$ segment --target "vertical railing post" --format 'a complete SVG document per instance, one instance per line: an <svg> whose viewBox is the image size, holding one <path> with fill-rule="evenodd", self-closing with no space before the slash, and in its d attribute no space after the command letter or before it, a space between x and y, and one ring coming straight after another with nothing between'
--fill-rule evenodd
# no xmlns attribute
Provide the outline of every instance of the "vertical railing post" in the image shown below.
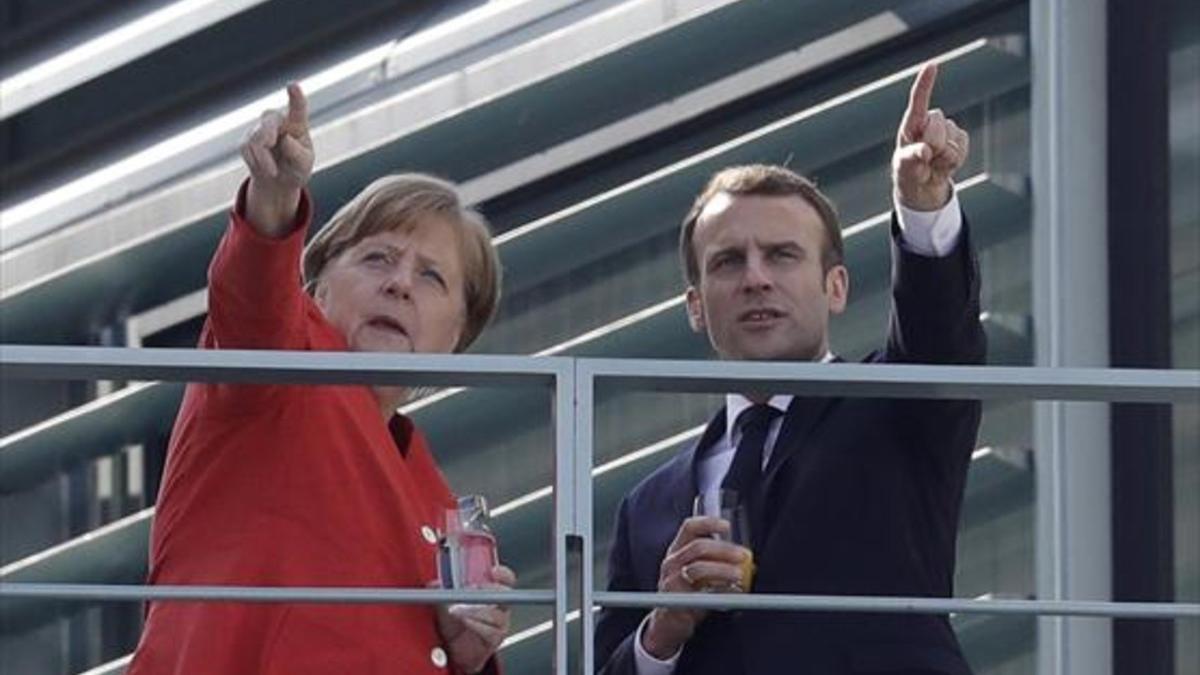
<svg viewBox="0 0 1200 675"><path fill-rule="evenodd" d="M1032 47L1031 116L1033 197L1032 270L1036 365L1044 367L1103 367L1109 364L1107 241L1107 83L1106 3L1100 0L1036 0L1030 6ZM1041 401L1034 403L1037 531L1036 548L1038 598L1058 600L1108 600L1111 596L1110 454L1109 409L1105 403ZM1039 620L1038 671L1042 675L1106 675L1111 672L1111 622L1046 617Z"/></svg>
<svg viewBox="0 0 1200 675"><path fill-rule="evenodd" d="M569 610L568 573L570 559L569 538L576 533L576 501L573 488L576 476L574 455L576 411L574 398L576 393L573 359L561 359L562 366L556 369L554 387L553 419L555 435L554 508L554 590L555 594L553 623L554 627L554 672L558 675L568 674L569 653L567 615Z"/></svg>
<svg viewBox="0 0 1200 675"><path fill-rule="evenodd" d="M575 452L576 474L575 489L577 530L582 542L580 569L582 590L580 608L580 641L578 657L583 675L590 675L594 670L593 638L594 630L593 596L594 586L593 478L594 458L595 378L588 360L576 360L575 381L576 391Z"/></svg>

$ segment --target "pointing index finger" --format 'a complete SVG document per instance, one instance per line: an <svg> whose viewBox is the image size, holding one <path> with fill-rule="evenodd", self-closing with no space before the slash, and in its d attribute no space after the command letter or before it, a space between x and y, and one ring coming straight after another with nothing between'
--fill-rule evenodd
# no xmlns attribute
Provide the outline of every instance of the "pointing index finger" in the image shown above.
<svg viewBox="0 0 1200 675"><path fill-rule="evenodd" d="M929 109L938 67L935 62L929 62L924 65L919 72L910 90L909 103L904 115L903 132L909 141L917 139L923 128Z"/></svg>
<svg viewBox="0 0 1200 675"><path fill-rule="evenodd" d="M288 126L295 130L307 129L308 123L308 102L298 83L292 82L287 87L288 100L287 119Z"/></svg>
<svg viewBox="0 0 1200 675"><path fill-rule="evenodd" d="M929 62L921 68L910 90L909 105L909 112L923 116L928 112L938 69L936 62Z"/></svg>

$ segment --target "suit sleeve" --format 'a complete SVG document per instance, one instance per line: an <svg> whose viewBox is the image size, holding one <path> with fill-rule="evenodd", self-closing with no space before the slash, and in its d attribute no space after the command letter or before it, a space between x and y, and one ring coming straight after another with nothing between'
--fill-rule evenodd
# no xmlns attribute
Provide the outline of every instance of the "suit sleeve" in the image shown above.
<svg viewBox="0 0 1200 675"><path fill-rule="evenodd" d="M596 672L601 675L637 675L633 642L639 624L647 613L645 609L603 607L600 612L595 629L595 656ZM650 590L638 587L633 569L628 530L628 499L623 499L618 510L616 530L609 560L609 579L607 587L608 591L627 591Z"/></svg>
<svg viewBox="0 0 1200 675"><path fill-rule="evenodd" d="M986 360L986 339L980 319L980 278L969 225L964 214L961 233L953 250L943 257L929 257L912 252L901 244L899 227L893 214L892 231L892 305L884 361L892 363L959 365L981 365ZM906 445L927 458L932 458L939 484L952 492L957 491L976 442L982 407L978 400L910 399L897 404L896 431L907 439Z"/></svg>
<svg viewBox="0 0 1200 675"><path fill-rule="evenodd" d="M986 342L980 319L980 279L970 231L965 214L957 244L947 256L931 257L912 252L901 244L899 225L893 213L891 245L893 265L892 272L892 303L885 359L889 363L978 365L985 362Z"/></svg>

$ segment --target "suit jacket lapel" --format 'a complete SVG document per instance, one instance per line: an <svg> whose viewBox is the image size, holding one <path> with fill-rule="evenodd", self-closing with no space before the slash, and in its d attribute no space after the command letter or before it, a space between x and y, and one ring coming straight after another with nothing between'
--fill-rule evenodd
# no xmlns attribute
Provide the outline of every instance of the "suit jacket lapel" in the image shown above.
<svg viewBox="0 0 1200 675"><path fill-rule="evenodd" d="M766 495L782 465L804 445L808 438L831 408L841 398L817 397L802 397L798 396L793 399L785 417L765 472L762 495ZM832 361L838 363L844 360L836 356Z"/></svg>
<svg viewBox="0 0 1200 675"><path fill-rule="evenodd" d="M723 405L710 421L702 435L681 457L681 462L669 488L674 498L673 502L676 514L685 519L692 514L694 498L698 493L697 463L706 453L725 433L725 423L726 415L725 408Z"/></svg>
<svg viewBox="0 0 1200 675"><path fill-rule="evenodd" d="M803 446L805 442L834 403L840 399L828 398L806 398L796 397L790 406L773 449L766 471L764 484L769 486L782 465Z"/></svg>
<svg viewBox="0 0 1200 675"><path fill-rule="evenodd" d="M837 398L806 398L796 397L786 413L764 475L761 493L765 499L781 467L805 442L834 404L841 400ZM711 419L700 439L680 456L668 487L672 496L673 513L681 520L691 516L694 498L698 493L697 463L713 445L725 434L726 411L723 405ZM842 358L836 357L833 362L841 362Z"/></svg>

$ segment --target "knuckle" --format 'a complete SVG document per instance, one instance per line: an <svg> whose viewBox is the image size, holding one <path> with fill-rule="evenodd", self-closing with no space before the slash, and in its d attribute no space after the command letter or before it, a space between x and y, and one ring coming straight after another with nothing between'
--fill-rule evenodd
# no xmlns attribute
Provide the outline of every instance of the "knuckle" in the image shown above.
<svg viewBox="0 0 1200 675"><path fill-rule="evenodd" d="M703 550L704 539L696 539L683 546L677 553L677 557L676 562L680 564L685 564L698 557L702 554Z"/></svg>

